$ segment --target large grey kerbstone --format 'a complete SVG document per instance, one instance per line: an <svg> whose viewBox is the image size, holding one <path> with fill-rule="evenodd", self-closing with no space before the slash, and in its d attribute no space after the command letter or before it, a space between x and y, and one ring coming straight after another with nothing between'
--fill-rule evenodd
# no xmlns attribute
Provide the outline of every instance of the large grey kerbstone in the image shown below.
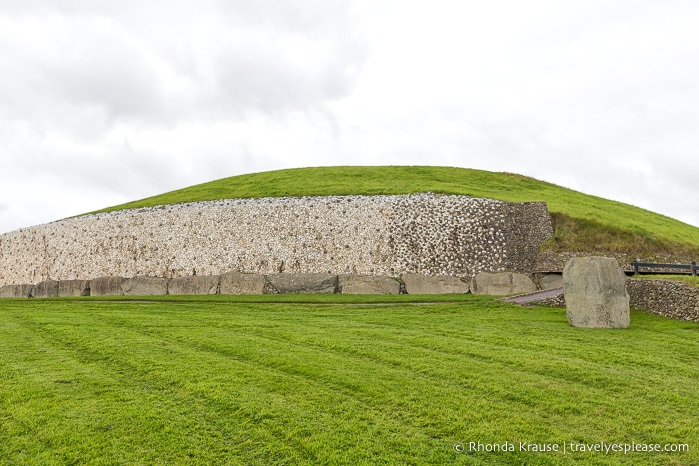
<svg viewBox="0 0 699 466"><path fill-rule="evenodd" d="M553 273L551 274L547 274L541 277L540 281L541 289L546 290L562 288L563 286L563 282L562 275Z"/></svg>
<svg viewBox="0 0 699 466"><path fill-rule="evenodd" d="M262 294L265 287L266 281L264 275L260 274L246 274L235 271L231 271L220 276L220 294Z"/></svg>
<svg viewBox="0 0 699 466"><path fill-rule="evenodd" d="M60 280L58 283L58 296L90 296L90 282L86 280Z"/></svg>
<svg viewBox="0 0 699 466"><path fill-rule="evenodd" d="M58 297L58 292L59 282L54 280L45 280L35 285L31 291L30 296L34 298L39 298Z"/></svg>
<svg viewBox="0 0 699 466"><path fill-rule="evenodd" d="M0 286L0 298L29 298L34 285L28 284L20 284L18 285L6 285Z"/></svg>
<svg viewBox="0 0 699 466"><path fill-rule="evenodd" d="M267 280L273 289L282 294L290 293L291 294L305 294L316 293L321 294L334 293L337 287L338 279L337 275L321 273L283 273L267 275Z"/></svg>
<svg viewBox="0 0 699 466"><path fill-rule="evenodd" d="M570 324L576 327L601 328L628 328L630 323L629 302L629 295L626 289L626 279L625 275L615 259L603 257L574 257L567 262L563 271L563 284L568 320Z"/></svg>
<svg viewBox="0 0 699 466"><path fill-rule="evenodd" d="M96 278L90 281L90 292L91 296L118 296L124 294L122 287L122 284L126 279L122 277L105 276Z"/></svg>
<svg viewBox="0 0 699 466"><path fill-rule="evenodd" d="M122 288L124 295L136 296L167 295L168 280L164 278L141 276L137 276L123 281Z"/></svg>
<svg viewBox="0 0 699 466"><path fill-rule="evenodd" d="M343 294L399 294L400 290L400 283L396 280L390 277L370 275L359 275L347 274L338 276L338 291Z"/></svg>
<svg viewBox="0 0 699 466"><path fill-rule="evenodd" d="M537 287L529 276L522 274L505 272L499 273L492 273L480 272L473 278L471 286L471 292L475 294L498 295L503 295L529 293L536 291Z"/></svg>
<svg viewBox="0 0 699 466"><path fill-rule="evenodd" d="M405 285L407 294L462 294L469 293L470 289L470 285L459 278L445 275L430 276L415 274L402 274L401 279Z"/></svg>
<svg viewBox="0 0 699 466"><path fill-rule="evenodd" d="M220 278L219 276L190 276L188 277L179 277L170 279L168 286L168 294L175 295L193 295L216 294L218 293Z"/></svg>

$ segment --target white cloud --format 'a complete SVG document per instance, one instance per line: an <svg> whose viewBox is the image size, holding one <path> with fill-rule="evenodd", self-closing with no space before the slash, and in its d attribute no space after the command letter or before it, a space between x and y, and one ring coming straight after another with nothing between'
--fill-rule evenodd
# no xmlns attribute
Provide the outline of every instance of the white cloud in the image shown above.
<svg viewBox="0 0 699 466"><path fill-rule="evenodd" d="M354 164L434 164L518 172L587 192L637 204L699 225L699 216L691 201L699 189L692 178L697 171L699 83L699 4L690 1L640 2L627 0L575 2L498 0L490 2L359 0L235 0L125 2L64 0L11 2L0 0L0 202L7 206L0 217L0 231L51 220L225 176L295 166Z"/></svg>

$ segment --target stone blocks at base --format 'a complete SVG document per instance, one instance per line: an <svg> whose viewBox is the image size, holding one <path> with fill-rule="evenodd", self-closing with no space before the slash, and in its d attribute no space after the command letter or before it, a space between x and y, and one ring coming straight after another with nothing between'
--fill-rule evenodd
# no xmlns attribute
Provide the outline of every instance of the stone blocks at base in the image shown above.
<svg viewBox="0 0 699 466"><path fill-rule="evenodd" d="M563 280L561 274L555 274L547 274L541 277L540 281L541 289L544 290L555 289L563 287Z"/></svg>
<svg viewBox="0 0 699 466"><path fill-rule="evenodd" d="M283 274L272 274L267 276L267 280L272 290L282 294L307 294L314 293L322 294L335 293L338 281L338 275L319 273L289 273Z"/></svg>
<svg viewBox="0 0 699 466"><path fill-rule="evenodd" d="M534 282L528 276L523 274L503 272L501 273L489 273L483 272L478 274L472 279L471 288L471 292L475 294L496 295L502 295L519 294L535 292L537 288Z"/></svg>
<svg viewBox="0 0 699 466"><path fill-rule="evenodd" d="M457 277L441 275L442 276L427 276L416 274L405 274L400 277L405 285L407 294L465 294L470 292L470 285Z"/></svg>
<svg viewBox="0 0 699 466"><path fill-rule="evenodd" d="M189 277L183 277L173 278L169 281L168 288L168 294L175 295L194 295L217 294L219 290L220 276L191 276Z"/></svg>
<svg viewBox="0 0 699 466"><path fill-rule="evenodd" d="M21 284L17 285L6 285L0 286L0 298L29 298L33 287L33 285L29 284Z"/></svg>
<svg viewBox="0 0 699 466"><path fill-rule="evenodd" d="M34 286L29 297L38 298L57 297L58 295L59 282L54 280L46 280L41 282Z"/></svg>
<svg viewBox="0 0 699 466"><path fill-rule="evenodd" d="M384 276L362 275L338 275L338 292L344 294L399 294L400 290L400 283L396 280L392 278Z"/></svg>
<svg viewBox="0 0 699 466"><path fill-rule="evenodd" d="M563 286L567 312L566 315L570 324L576 327L601 328L628 328L630 323L629 302L629 295L626 289L626 277L615 259L603 257L574 257L567 262L563 272Z"/></svg>
<svg viewBox="0 0 699 466"><path fill-rule="evenodd" d="M137 276L132 278L124 280L125 281L121 284L124 295L137 296L166 295L168 287L168 280L163 278L153 277Z"/></svg>
<svg viewBox="0 0 699 466"><path fill-rule="evenodd" d="M266 283L264 275L258 274L246 274L235 271L231 271L220 276L220 294L262 294Z"/></svg>
<svg viewBox="0 0 699 466"><path fill-rule="evenodd" d="M91 296L119 296L124 294L122 287L122 284L126 279L122 277L113 277L108 276L96 278L90 281L90 292Z"/></svg>
<svg viewBox="0 0 699 466"><path fill-rule="evenodd" d="M60 280L58 283L58 296L90 296L90 282L86 280Z"/></svg>

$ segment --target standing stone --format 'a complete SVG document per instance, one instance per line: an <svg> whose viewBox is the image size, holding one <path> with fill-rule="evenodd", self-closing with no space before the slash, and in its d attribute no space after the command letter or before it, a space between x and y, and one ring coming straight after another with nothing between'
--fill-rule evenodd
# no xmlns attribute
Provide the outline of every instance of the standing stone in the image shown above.
<svg viewBox="0 0 699 466"><path fill-rule="evenodd" d="M90 282L90 292L91 296L115 296L124 295L122 284L126 279L122 277L118 277L106 276L93 279Z"/></svg>
<svg viewBox="0 0 699 466"><path fill-rule="evenodd" d="M186 277L182 277L172 278L168 285L168 294L175 295L194 295L217 294L220 280L219 276L190 276Z"/></svg>
<svg viewBox="0 0 699 466"><path fill-rule="evenodd" d="M266 283L264 275L258 274L246 274L235 271L231 271L220 276L220 294L262 294Z"/></svg>
<svg viewBox="0 0 699 466"><path fill-rule="evenodd" d="M272 274L267 276L267 280L273 289L282 294L289 293L297 293L301 294L312 293L317 293L321 294L328 293L334 293L337 287L338 279L337 275L321 273L282 273L278 274Z"/></svg>
<svg viewBox="0 0 699 466"><path fill-rule="evenodd" d="M166 295L167 291L168 280L163 278L141 276L137 276L126 280L122 283L122 288L124 295L137 296Z"/></svg>
<svg viewBox="0 0 699 466"><path fill-rule="evenodd" d="M537 288L534 282L528 276L523 274L503 272L504 273L492 273L480 272L473 278L471 286L471 292L475 294L496 295L504 295L530 293L535 292Z"/></svg>
<svg viewBox="0 0 699 466"><path fill-rule="evenodd" d="M35 285L31 292L30 297L37 298L57 297L58 295L59 282L54 280L45 280Z"/></svg>
<svg viewBox="0 0 699 466"><path fill-rule="evenodd" d="M384 276L345 274L347 275L339 275L338 280L338 289L340 293L345 294L399 294L400 290L400 283L396 280L390 277Z"/></svg>
<svg viewBox="0 0 699 466"><path fill-rule="evenodd" d="M470 292L470 285L459 278L445 275L430 276L415 274L402 274L401 279L405 285L407 294L465 294Z"/></svg>
<svg viewBox="0 0 699 466"><path fill-rule="evenodd" d="M568 320L571 325L576 327L599 328L628 328L630 323L629 302L629 295L626 289L626 279L625 275L615 259L603 257L574 257L567 262L563 271L563 284Z"/></svg>
<svg viewBox="0 0 699 466"><path fill-rule="evenodd" d="M58 296L90 296L90 282L86 280L60 280L58 284Z"/></svg>

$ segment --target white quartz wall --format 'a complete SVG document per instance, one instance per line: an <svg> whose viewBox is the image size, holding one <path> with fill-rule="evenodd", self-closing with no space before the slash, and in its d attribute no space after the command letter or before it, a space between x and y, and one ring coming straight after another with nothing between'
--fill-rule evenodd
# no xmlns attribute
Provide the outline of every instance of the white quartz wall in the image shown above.
<svg viewBox="0 0 699 466"><path fill-rule="evenodd" d="M34 283L49 279L90 279L102 276L144 276L172 277L194 275L216 275L232 270L251 273L308 272L351 273L395 276L409 272L434 275L472 276L481 271L526 270L535 258L540 244L553 234L545 203L513 203L451 195L418 194L401 196L349 196L228 200L172 205L84 216L23 229L0 235L0 285Z"/></svg>

